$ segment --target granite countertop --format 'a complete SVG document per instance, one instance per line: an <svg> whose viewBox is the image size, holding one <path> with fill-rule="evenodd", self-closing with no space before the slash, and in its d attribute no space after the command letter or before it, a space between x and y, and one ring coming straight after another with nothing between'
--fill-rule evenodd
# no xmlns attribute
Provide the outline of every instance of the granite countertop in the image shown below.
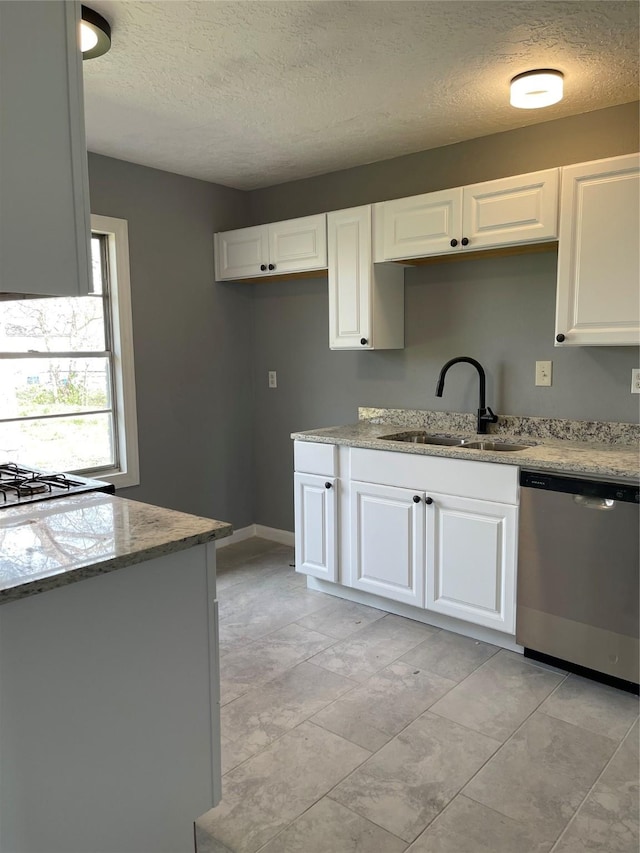
<svg viewBox="0 0 640 853"><path fill-rule="evenodd" d="M501 416L497 424L490 427L490 435L476 434L475 417L464 413L449 413L408 410L360 408L360 420L354 424L292 433L293 439L363 448L513 465L528 469L636 483L640 475L640 459L638 443L640 428L634 424L625 424ZM455 437L495 439L501 441L527 444L526 450L513 452L497 452L474 450L469 448L408 443L383 439L389 435L414 429L423 429L430 433Z"/></svg>
<svg viewBox="0 0 640 853"><path fill-rule="evenodd" d="M100 493L89 493L8 508L0 510L0 604L11 601L188 548L230 535L233 531L230 524Z"/></svg>

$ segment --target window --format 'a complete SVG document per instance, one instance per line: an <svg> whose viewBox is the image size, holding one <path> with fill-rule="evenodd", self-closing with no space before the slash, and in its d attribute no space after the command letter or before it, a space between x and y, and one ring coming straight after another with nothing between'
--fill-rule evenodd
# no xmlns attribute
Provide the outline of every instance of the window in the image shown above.
<svg viewBox="0 0 640 853"><path fill-rule="evenodd" d="M89 296L34 298L0 303L0 459L50 470L74 472L105 479L120 487L139 483L130 296L127 221L92 215L91 220L92 285Z"/></svg>

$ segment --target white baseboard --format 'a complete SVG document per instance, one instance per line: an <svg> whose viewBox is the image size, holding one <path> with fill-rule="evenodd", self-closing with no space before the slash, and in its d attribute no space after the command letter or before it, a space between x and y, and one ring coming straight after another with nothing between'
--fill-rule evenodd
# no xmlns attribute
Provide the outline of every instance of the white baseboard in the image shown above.
<svg viewBox="0 0 640 853"><path fill-rule="evenodd" d="M231 535L216 542L216 548L219 549L242 541L254 537L258 537L293 547L294 545L294 533L257 524L253 524L234 531Z"/></svg>
<svg viewBox="0 0 640 853"><path fill-rule="evenodd" d="M289 531L273 528L258 524L255 524L255 535L284 545L294 547L295 541L294 533Z"/></svg>

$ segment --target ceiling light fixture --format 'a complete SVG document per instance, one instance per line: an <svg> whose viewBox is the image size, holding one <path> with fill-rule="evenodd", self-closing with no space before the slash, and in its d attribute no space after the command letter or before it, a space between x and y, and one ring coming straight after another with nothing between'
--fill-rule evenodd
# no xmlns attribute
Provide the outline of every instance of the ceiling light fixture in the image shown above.
<svg viewBox="0 0 640 853"><path fill-rule="evenodd" d="M81 10L80 43L83 59L91 59L103 55L110 49L111 43L111 28L108 22L99 14L83 4Z"/></svg>
<svg viewBox="0 0 640 853"><path fill-rule="evenodd" d="M511 87L510 102L512 106L524 109L532 109L546 107L562 100L563 94L563 75L560 71L549 69L544 69L524 72L515 76L511 81Z"/></svg>

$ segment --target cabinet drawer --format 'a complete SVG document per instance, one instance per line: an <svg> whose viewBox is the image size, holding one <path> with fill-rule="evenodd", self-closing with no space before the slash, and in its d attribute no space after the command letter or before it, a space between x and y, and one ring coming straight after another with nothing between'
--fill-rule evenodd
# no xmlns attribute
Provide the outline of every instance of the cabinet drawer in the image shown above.
<svg viewBox="0 0 640 853"><path fill-rule="evenodd" d="M329 476L338 476L337 451L337 445L311 442L294 441L294 468L296 472Z"/></svg>
<svg viewBox="0 0 640 853"><path fill-rule="evenodd" d="M518 466L413 454L352 448L350 479L418 490L428 493L432 491L452 495L517 505L518 495Z"/></svg>

